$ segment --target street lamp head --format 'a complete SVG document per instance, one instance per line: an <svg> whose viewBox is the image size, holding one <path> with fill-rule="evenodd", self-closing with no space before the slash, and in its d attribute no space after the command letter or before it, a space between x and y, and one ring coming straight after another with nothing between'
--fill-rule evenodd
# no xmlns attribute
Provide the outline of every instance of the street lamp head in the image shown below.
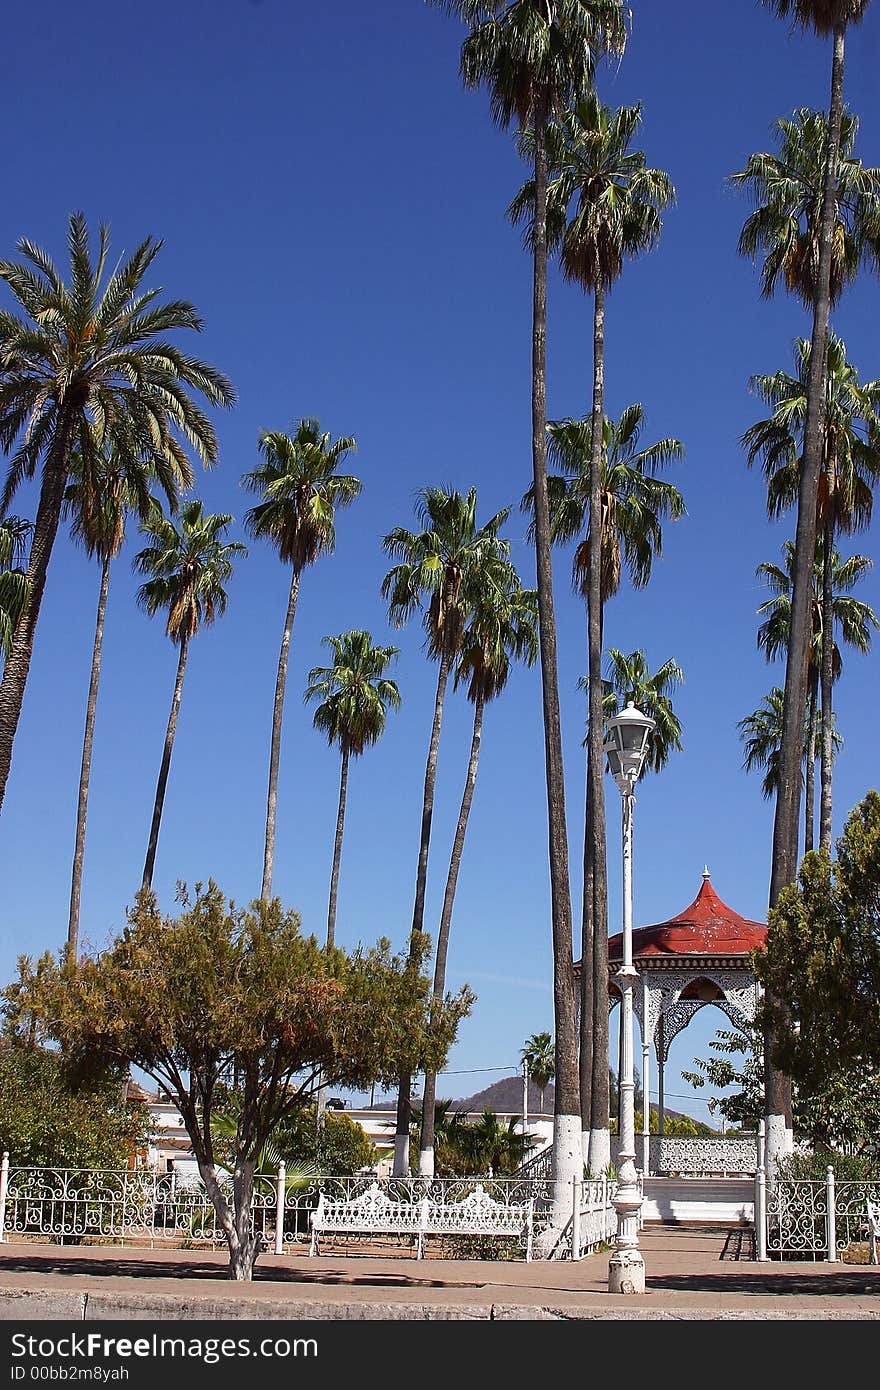
<svg viewBox="0 0 880 1390"><path fill-rule="evenodd" d="M643 770L647 756L650 737L656 726L656 721L640 712L630 700L624 709L608 722L603 748L607 758L608 768L622 792L632 792Z"/></svg>

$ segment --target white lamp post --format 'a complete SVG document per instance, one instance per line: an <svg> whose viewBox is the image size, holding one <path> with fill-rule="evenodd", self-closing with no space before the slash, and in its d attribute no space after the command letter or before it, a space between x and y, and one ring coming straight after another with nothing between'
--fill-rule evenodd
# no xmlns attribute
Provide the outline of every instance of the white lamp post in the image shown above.
<svg viewBox="0 0 880 1390"><path fill-rule="evenodd" d="M608 765L622 797L623 941L622 963L615 977L620 990L622 1015L620 1074L620 1136L618 1180L614 1200L617 1217L615 1249L609 1264L609 1293L637 1294L645 1292L645 1267L639 1244L639 1219L642 1200L635 1163L633 1008L633 988L637 975L632 962L632 817L635 785L643 769L655 721L642 713L630 701L624 710L609 722L604 745Z"/></svg>

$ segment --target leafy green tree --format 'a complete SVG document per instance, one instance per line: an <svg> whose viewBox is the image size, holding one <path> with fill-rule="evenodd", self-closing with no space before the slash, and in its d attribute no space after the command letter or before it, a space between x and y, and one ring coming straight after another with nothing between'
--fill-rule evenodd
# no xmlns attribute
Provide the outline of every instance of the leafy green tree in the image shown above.
<svg viewBox="0 0 880 1390"><path fill-rule="evenodd" d="M32 533L31 523L15 515L0 519L0 660L5 660L12 649L13 633L24 609L28 586L27 575L23 565L28 542Z"/></svg>
<svg viewBox="0 0 880 1390"><path fill-rule="evenodd" d="M712 1056L705 1059L695 1059L695 1071L682 1071L682 1078L699 1091L708 1086L714 1091L732 1091L727 1095L713 1095L708 1104L711 1113L719 1112L729 1123L754 1133L763 1115L763 1036L760 1028L751 1024L731 1029L720 1029L707 1045Z"/></svg>
<svg viewBox="0 0 880 1390"><path fill-rule="evenodd" d="M384 549L397 563L384 578L381 595L388 600L390 621L399 628L421 610L428 654L439 665L432 726L426 765L411 940L417 944L423 930L426 886L439 744L448 677L462 646L468 617L479 597L509 563L510 544L498 537L510 511L504 508L479 527L476 518L476 489L471 488L466 497L458 492L429 487L419 492L416 510L421 532L397 528L384 537ZM409 1144L411 1075L399 1077L395 1167L397 1176L409 1171Z"/></svg>
<svg viewBox="0 0 880 1390"><path fill-rule="evenodd" d="M21 1167L127 1169L137 1150L145 1147L149 1136L149 1116L142 1103L126 1100L124 1078L116 1068L78 1085L67 1075L63 1058L56 1049L9 1040L0 1043L0 1148L9 1153L11 1165Z"/></svg>
<svg viewBox="0 0 880 1390"><path fill-rule="evenodd" d="M625 49L627 10L619 0L470 0L436 0L471 27L461 49L460 72L466 88L487 87L493 119L505 130L514 124L520 135L531 131L534 197L531 238L533 281L532 312L532 459L541 672L547 791L557 1073L554 1142L558 1200L553 1225L562 1223L563 1195L582 1166L574 1131L581 1129L577 1024L571 977L572 924L557 657L557 638L552 586L551 525L547 486L546 371L548 228L548 129L551 122L591 92L596 60L606 53L621 55Z"/></svg>
<svg viewBox="0 0 880 1390"><path fill-rule="evenodd" d="M503 1123L494 1111L486 1109L476 1122L462 1112L450 1112L450 1102L436 1102L437 1122L435 1135L437 1143L437 1171L440 1176L513 1176L522 1165L532 1136L524 1136L518 1128L519 1120L513 1116ZM417 1139L422 1115L418 1107L413 1107L413 1139Z"/></svg>
<svg viewBox="0 0 880 1390"><path fill-rule="evenodd" d="M158 780L142 883L144 889L151 886L164 801L180 705L189 644L203 625L208 626L227 611L226 584L232 576L234 560L247 552L243 544L225 541L224 534L234 518L228 514L204 514L202 503L195 499L186 503L180 514L180 528L155 505L141 529L153 542L135 555L135 570L148 577L138 590L138 601L150 617L167 610L166 635L180 648L177 671Z"/></svg>
<svg viewBox="0 0 880 1390"><path fill-rule="evenodd" d="M0 311L0 446L11 455L0 510L5 511L21 482L35 476L42 463L40 496L29 555L27 597L0 683L0 808L4 798L50 559L58 528L74 450L78 450L85 470L97 462L114 443L121 441L151 462L160 481L188 467L182 438L207 465L217 460L217 441L213 425L191 397L197 391L210 405L232 405L234 389L218 371L179 350L166 336L182 330L200 331L203 325L193 306L183 301L157 302L160 291L142 285L163 243L148 238L103 281L109 253L109 229L99 227L97 257L93 259L85 216L76 211L69 221L70 279L66 283L45 250L22 238L17 247L25 262L0 261L0 280L8 286L26 316Z"/></svg>
<svg viewBox="0 0 880 1390"><path fill-rule="evenodd" d="M650 580L654 558L662 554L663 522L680 518L686 508L677 488L656 475L683 454L683 444L669 437L640 448L645 412L638 402L625 409L616 421L603 414L602 436L600 520L597 531L593 530L592 466L593 418L552 421L548 427L551 457L556 469L548 478L552 537L558 543L577 541L573 564L574 585L590 605L591 553L601 555L600 645L606 602L618 591L625 567L635 588L643 588ZM595 1174L606 1169L610 1154L606 1122L608 1058L607 868L605 864L602 827L592 824L604 805L604 789L600 784L597 801L588 775L585 823L581 995L581 1094L584 1110L589 1097L591 1169ZM526 511L533 506L531 490L522 499ZM598 533L601 545L592 548L591 537Z"/></svg>
<svg viewBox="0 0 880 1390"><path fill-rule="evenodd" d="M831 1118L824 1139L841 1145L849 1141L849 1121L861 1119L855 1106L848 1117L839 1097L854 1093L854 1079L880 1077L880 1016L877 1009L880 979L880 794L870 790L848 817L833 860L823 851L804 855L797 883L786 888L769 914L765 949L753 954L754 969L765 991L761 1016L772 1037L773 1063L793 1079L800 1097L810 1103L822 1097Z"/></svg>
<svg viewBox="0 0 880 1390"><path fill-rule="evenodd" d="M56 964L49 956L4 992L10 1028L27 1027L31 1016L60 1047L71 1065L86 1074L109 1063L140 1068L172 1098L181 1115L201 1174L228 1244L231 1278L250 1280L260 1244L251 1213L255 1169L267 1140L278 1135L298 1109L313 1103L318 1074L330 1084L360 1089L377 1079L387 1083L418 1053L439 1067L473 998L465 988L450 1000L444 1026L425 1037L430 980L421 971L429 946L423 939L415 972L405 956L392 956L388 941L347 953L302 935L298 913L283 909L278 898L239 909L213 884L196 886L195 899L175 921L160 915L153 895L142 889L124 930L102 953ZM230 1075L238 1077L235 1137L218 1156L211 1122L215 1112L224 1110ZM221 1168L231 1165L232 1200L223 1186Z"/></svg>
<svg viewBox="0 0 880 1390"><path fill-rule="evenodd" d="M544 1093L547 1086L554 1077L556 1070L556 1054L552 1036L547 1030L530 1035L521 1051L521 1057L526 1066L528 1075L541 1092L541 1115L544 1111Z"/></svg>
<svg viewBox="0 0 880 1390"><path fill-rule="evenodd" d="M360 495L362 484L356 477L337 473L342 461L357 448L353 437L340 437L332 444L330 433L321 431L317 418L301 419L292 435L279 432L263 432L258 445L264 463L243 478L243 485L263 499L246 514L245 527L253 537L267 539L277 550L281 561L291 565L291 581L277 669L271 740L263 872L261 895L266 902L271 895L275 848L277 796L283 715L290 643L302 572L325 554L332 554L335 548L335 511L351 504Z"/></svg>
<svg viewBox="0 0 880 1390"><path fill-rule="evenodd" d="M144 523L155 505L149 489L154 476L152 460L116 442L107 454L85 460L77 450L71 462L71 480L65 492L64 507L74 540L82 544L90 558L99 559L101 572L86 714L78 798L67 939L67 950L75 960L77 955L90 776L111 565L124 544L126 515L133 512ZM193 475L186 458L174 461L163 472L162 481L170 509L175 510L179 503L179 490L192 487Z"/></svg>
<svg viewBox="0 0 880 1390"><path fill-rule="evenodd" d="M341 776L328 915L327 945L334 946L339 873L343 838L349 762L351 757L360 757L368 746L375 746L384 731L388 707L396 711L400 705L400 694L396 683L384 675L399 649L392 646L374 646L369 631L352 630L335 637L325 637L322 642L332 650L334 661L331 667L315 667L309 673L305 701L321 700L314 713L314 727L325 734L329 744L338 746L341 756Z"/></svg>
<svg viewBox="0 0 880 1390"><path fill-rule="evenodd" d="M817 554L824 563L820 574L818 622L815 595L812 600L807 690L810 709L815 707L817 678L821 683L821 786L820 845L831 852L833 732L832 689L836 675L833 644L822 645L820 632L833 630L835 616L836 536L865 529L871 520L874 485L880 477L880 380L862 383L854 366L847 360L845 344L832 330L829 335L822 437L823 445L817 504ZM810 354L810 343L801 338L795 342L796 376L783 372L752 377L751 388L772 410L771 416L754 424L743 437L749 463L761 456L768 488L768 513L778 517L796 501L806 412ZM794 547L788 556L789 591L786 600L786 643L789 629L794 571Z"/></svg>
<svg viewBox="0 0 880 1390"><path fill-rule="evenodd" d="M521 660L531 667L538 656L537 615L537 592L523 589L513 565L499 565L487 584L477 593L456 665L454 685L465 684L474 712L472 739L465 784L453 842L438 933L435 961L433 995L441 1005L446 985L446 967L456 889L478 769L485 705L504 692L513 662ZM424 1079L419 1165L420 1175L430 1176L433 1172L434 1141L433 1137L436 1076L429 1071Z"/></svg>

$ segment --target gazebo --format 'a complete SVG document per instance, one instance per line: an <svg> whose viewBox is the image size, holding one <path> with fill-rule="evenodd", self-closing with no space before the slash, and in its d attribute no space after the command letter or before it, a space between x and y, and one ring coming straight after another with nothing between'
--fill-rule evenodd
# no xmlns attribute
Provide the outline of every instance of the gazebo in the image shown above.
<svg viewBox="0 0 880 1390"><path fill-rule="evenodd" d="M750 965L749 953L766 942L767 925L744 918L723 902L713 888L707 867L697 896L687 908L669 920L632 931L633 964L641 977L634 991L634 1012L639 1021L642 1040L642 1085L645 1098L642 1138L642 1169L644 1174L691 1171L740 1172L755 1168L754 1141L664 1141L664 1096L665 1066L672 1041L702 1007L713 1004L726 1013L736 1027L749 1023L755 1018L759 987ZM650 1053L653 1044L658 1067L658 1133L653 1142L649 1133ZM622 934L613 935L609 940L610 1006L619 1002L614 975L622 960Z"/></svg>

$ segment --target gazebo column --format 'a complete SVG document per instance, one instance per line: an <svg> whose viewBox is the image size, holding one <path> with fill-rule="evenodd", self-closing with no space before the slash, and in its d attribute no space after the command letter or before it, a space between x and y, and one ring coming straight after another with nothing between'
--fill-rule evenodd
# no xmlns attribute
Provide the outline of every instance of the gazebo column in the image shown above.
<svg viewBox="0 0 880 1390"><path fill-rule="evenodd" d="M665 1069L665 1034L664 1015L662 1010L658 1020L657 1043L658 1067L658 1139L664 1135L665 1114L665 1099L664 1095Z"/></svg>

